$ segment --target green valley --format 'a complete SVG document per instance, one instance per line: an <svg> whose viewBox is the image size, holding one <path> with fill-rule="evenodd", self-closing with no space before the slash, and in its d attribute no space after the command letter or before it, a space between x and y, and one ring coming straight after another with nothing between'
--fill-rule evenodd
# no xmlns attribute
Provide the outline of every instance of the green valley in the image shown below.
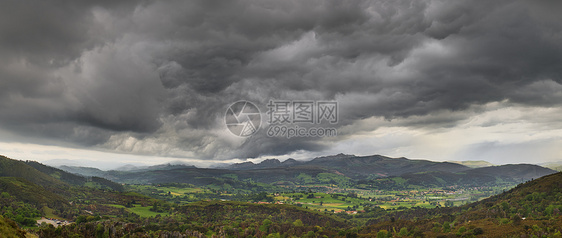
<svg viewBox="0 0 562 238"><path fill-rule="evenodd" d="M165 166L139 171L96 171L97 177L83 176L30 161L19 161L1 157L0 162L1 214L9 225L5 229L15 229L19 235L46 237L344 237L427 237L456 235L497 237L497 230L505 230L506 234L546 234L554 236L560 231L556 228L562 207L560 196L562 174L534 165L512 165L472 168L446 163L411 161L403 158L365 157L336 156L320 159L326 166L316 162L292 162L289 166L270 161L262 165L246 164L229 168L201 169L190 166ZM358 172L348 168L359 165L378 169L376 173L368 174L363 170ZM414 164L433 170L413 169ZM382 172L385 166L392 175L386 175ZM399 168L407 168L405 173L399 173ZM78 169L90 173L93 169ZM521 223L525 229L515 228ZM457 171L444 171L451 168Z"/></svg>

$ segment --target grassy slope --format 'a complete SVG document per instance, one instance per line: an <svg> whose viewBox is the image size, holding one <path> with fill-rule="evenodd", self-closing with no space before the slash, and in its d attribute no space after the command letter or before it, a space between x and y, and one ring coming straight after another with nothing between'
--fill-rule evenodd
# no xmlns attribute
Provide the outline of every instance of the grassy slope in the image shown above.
<svg viewBox="0 0 562 238"><path fill-rule="evenodd" d="M24 161L14 160L0 155L0 177L17 177L25 179L33 183L44 187L54 192L61 193L68 191L69 185L88 186L96 188L109 189L119 191L123 191L123 186L114 182L110 181L106 179L97 177L87 178L77 175L69 173L59 169L44 165L34 161Z"/></svg>
<svg viewBox="0 0 562 238"><path fill-rule="evenodd" d="M123 191L123 187L122 185L100 177L95 177L87 178L79 175L73 174L57 168L52 167L33 161L26 161L25 163L41 172L59 180L66 183L79 186L85 186L102 189L110 189L118 191Z"/></svg>
<svg viewBox="0 0 562 238"><path fill-rule="evenodd" d="M0 156L0 176L5 177L17 177L25 179L31 182L42 186L57 187L66 187L66 184L55 178L43 173L36 169L28 165L21 161L10 159L4 156Z"/></svg>
<svg viewBox="0 0 562 238"><path fill-rule="evenodd" d="M16 223L1 216L0 217L0 237L5 238L25 238L26 236L26 232L18 228L17 224Z"/></svg>
<svg viewBox="0 0 562 238"><path fill-rule="evenodd" d="M66 200L62 197L47 190L40 186L30 182L25 179L21 178L7 177L0 177L0 190L4 192L8 192L9 194L16 197L24 202L36 205L47 204L59 204L66 203Z"/></svg>

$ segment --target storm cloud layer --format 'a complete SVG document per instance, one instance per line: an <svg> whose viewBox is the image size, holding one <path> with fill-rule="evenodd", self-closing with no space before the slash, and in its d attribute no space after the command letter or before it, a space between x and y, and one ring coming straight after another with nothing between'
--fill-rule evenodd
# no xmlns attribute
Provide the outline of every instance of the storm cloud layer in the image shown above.
<svg viewBox="0 0 562 238"><path fill-rule="evenodd" d="M0 130L0 140L8 141L12 139L26 142L108 150L123 153L219 160L289 154L298 151L323 151L364 132L376 130L380 124L367 122L371 119L393 122L404 128L451 128L470 117L509 106L536 109L561 108L562 97L562 4L557 1L440 1L436 0L372 1L306 1L252 0L226 1L169 1L1 1L0 6ZM224 123L225 109L238 100L250 100L264 109L270 99L295 100L337 100L339 108L338 136L334 138L269 138L263 131L249 138L237 138L228 132ZM531 118L523 120L562 129L556 118ZM502 121L489 121L491 127Z"/></svg>

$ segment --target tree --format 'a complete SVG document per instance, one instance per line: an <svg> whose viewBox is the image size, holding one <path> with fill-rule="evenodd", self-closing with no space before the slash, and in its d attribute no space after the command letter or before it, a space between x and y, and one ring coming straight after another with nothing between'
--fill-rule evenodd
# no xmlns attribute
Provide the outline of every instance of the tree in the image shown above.
<svg viewBox="0 0 562 238"><path fill-rule="evenodd" d="M406 227L402 227L404 228L401 228L398 234L398 236L399 236L403 237L408 235L408 231Z"/></svg>
<svg viewBox="0 0 562 238"><path fill-rule="evenodd" d="M268 233L267 232L269 231L269 227L270 227L272 223L271 220L267 219L265 219L262 221L262 225L259 228L260 231Z"/></svg>
<svg viewBox="0 0 562 238"><path fill-rule="evenodd" d="M504 211L508 211L509 208L509 204L505 201L500 204L502 208Z"/></svg>
<svg viewBox="0 0 562 238"><path fill-rule="evenodd" d="M446 232L450 232L451 227L449 222L444 222L443 225L443 232L448 233Z"/></svg>
<svg viewBox="0 0 562 238"><path fill-rule="evenodd" d="M316 236L317 235L313 232L315 231L309 231L306 236L308 238L315 238Z"/></svg>
<svg viewBox="0 0 562 238"><path fill-rule="evenodd" d="M380 230L377 234L377 238L386 238L387 236L387 231L385 230Z"/></svg>
<svg viewBox="0 0 562 238"><path fill-rule="evenodd" d="M152 208L148 209L151 211L156 212L160 212L160 210L159 203L155 201L153 204Z"/></svg>
<svg viewBox="0 0 562 238"><path fill-rule="evenodd" d="M97 225L97 226L95 230L96 237L100 238L103 237L104 231L105 231L104 226L100 223L98 224Z"/></svg>
<svg viewBox="0 0 562 238"><path fill-rule="evenodd" d="M512 216L511 219L513 223L513 225L518 226L521 224L522 218L518 215L516 214Z"/></svg>
<svg viewBox="0 0 562 238"><path fill-rule="evenodd" d="M457 232L456 235L458 236L462 236L465 231L466 233L466 228L463 226L461 226Z"/></svg>
<svg viewBox="0 0 562 238"><path fill-rule="evenodd" d="M479 227L475 228L474 228L472 232L473 232L474 235L479 235L484 233L483 229Z"/></svg>

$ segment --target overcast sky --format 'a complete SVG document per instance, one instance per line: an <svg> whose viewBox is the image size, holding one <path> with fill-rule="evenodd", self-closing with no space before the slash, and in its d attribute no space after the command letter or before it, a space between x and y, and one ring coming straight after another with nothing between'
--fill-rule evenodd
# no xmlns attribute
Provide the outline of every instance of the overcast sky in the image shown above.
<svg viewBox="0 0 562 238"><path fill-rule="evenodd" d="M28 1L8 0L0 2L0 153L12 158L94 165L106 167L124 163L152 164L178 160L203 166L215 163L274 158L304 159L339 153L362 155L379 154L390 156L435 160L485 160L496 164L562 161L562 5L561 1L467 0L341 1L263 0L217 1L211 0L189 1ZM270 100L301 100L338 102L338 123L313 125L319 127L334 126L338 134L334 137L267 137L267 105ZM262 112L262 127L251 137L237 137L226 128L224 116L228 107L239 99L253 102Z"/></svg>

